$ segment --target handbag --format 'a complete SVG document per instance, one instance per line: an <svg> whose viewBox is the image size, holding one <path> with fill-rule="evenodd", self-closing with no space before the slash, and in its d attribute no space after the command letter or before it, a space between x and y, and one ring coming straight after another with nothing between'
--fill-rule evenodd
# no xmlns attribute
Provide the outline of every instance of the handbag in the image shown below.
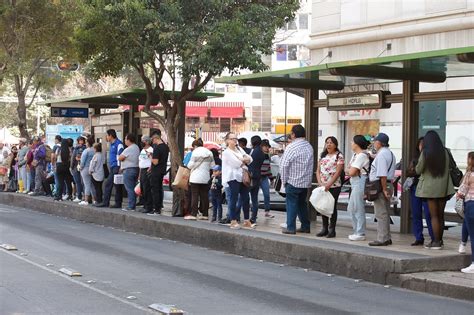
<svg viewBox="0 0 474 315"><path fill-rule="evenodd" d="M464 200L460 198L459 197L456 201L455 206L454 208L457 214L463 219L464 219Z"/></svg>
<svg viewBox="0 0 474 315"><path fill-rule="evenodd" d="M174 180L172 184L172 186L178 188L183 189L187 191L189 186L189 179L191 171L190 169L184 166L179 166L179 167Z"/></svg>
<svg viewBox="0 0 474 315"><path fill-rule="evenodd" d="M242 168L242 182L244 186L249 187L252 185L252 179L250 173L247 168Z"/></svg>
<svg viewBox="0 0 474 315"><path fill-rule="evenodd" d="M281 196L286 197L285 187L282 184L281 176L280 173L278 173L275 179L274 183L274 187L275 191L277 191Z"/></svg>
<svg viewBox="0 0 474 315"><path fill-rule="evenodd" d="M377 199L379 195L382 191L382 186L380 180L372 181L370 181L367 177L365 184L364 190L364 194L365 200L370 201L374 201Z"/></svg>
<svg viewBox="0 0 474 315"><path fill-rule="evenodd" d="M449 157L449 170L450 176L454 186L457 187L459 187L463 178L463 174L461 170L458 167L449 149L447 149L447 150Z"/></svg>
<svg viewBox="0 0 474 315"><path fill-rule="evenodd" d="M107 166L108 165L104 163L103 166L104 174L104 178L108 178L110 174L109 170Z"/></svg>
<svg viewBox="0 0 474 315"><path fill-rule="evenodd" d="M124 183L123 178L123 174L115 174L114 177L114 184L117 185L122 185Z"/></svg>

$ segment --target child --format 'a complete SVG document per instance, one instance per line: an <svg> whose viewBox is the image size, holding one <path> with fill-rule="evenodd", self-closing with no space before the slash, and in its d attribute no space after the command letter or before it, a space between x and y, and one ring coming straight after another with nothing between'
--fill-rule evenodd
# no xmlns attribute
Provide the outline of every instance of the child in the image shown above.
<svg viewBox="0 0 474 315"><path fill-rule="evenodd" d="M210 181L211 187L211 200L213 207L212 222L220 221L222 218L222 177L221 166L217 165L212 168L213 174Z"/></svg>

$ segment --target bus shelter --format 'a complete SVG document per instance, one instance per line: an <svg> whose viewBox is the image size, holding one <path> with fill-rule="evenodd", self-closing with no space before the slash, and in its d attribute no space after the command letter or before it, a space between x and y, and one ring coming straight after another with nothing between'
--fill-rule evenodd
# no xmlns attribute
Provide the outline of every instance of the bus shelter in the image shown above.
<svg viewBox="0 0 474 315"><path fill-rule="evenodd" d="M326 108L332 111L343 111L365 109L377 109L382 110L400 102L402 109L402 142L401 155L403 162L412 160L416 152L416 144L419 134L419 102L442 100L471 100L472 110L474 110L474 85L467 89L454 89L438 91L420 92L420 83L424 82L436 84L445 82L449 78L474 77L474 46L453 49L441 50L342 62L330 63L290 69L219 78L215 83L221 83L280 88L303 95L305 100L305 123L308 141L314 146L316 156L318 152L319 108ZM409 233L411 228L409 194L403 194L400 216L400 233ZM390 93L390 83L402 83L401 93ZM402 172L402 181L405 177L405 168Z"/></svg>
<svg viewBox="0 0 474 315"><path fill-rule="evenodd" d="M140 128L140 119L144 117L140 114L140 109L146 101L146 89L128 89L99 94L78 96L51 100L47 100L37 104L51 107L51 117L74 118L90 118L91 132L100 140L105 141L105 136L106 130L112 128L116 129L119 135L125 136L126 133L134 133L138 136L144 135L144 131ZM198 92L187 101L194 102L204 102L211 98L223 97L225 94L217 93ZM178 142L183 152L184 148L185 131L183 119L178 132ZM117 109L121 106L125 106L128 110L124 113L115 113L105 114L100 110L107 109ZM159 97L156 93L153 98L152 103L157 105L152 108L158 112L163 109L159 105ZM173 92L171 91L164 91L170 98Z"/></svg>

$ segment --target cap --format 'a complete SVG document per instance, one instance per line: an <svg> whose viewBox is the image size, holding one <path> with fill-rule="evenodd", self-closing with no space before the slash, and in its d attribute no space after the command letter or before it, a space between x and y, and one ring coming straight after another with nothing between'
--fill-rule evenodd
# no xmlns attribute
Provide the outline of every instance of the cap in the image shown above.
<svg viewBox="0 0 474 315"><path fill-rule="evenodd" d="M261 146L266 146L271 147L271 146L268 139L263 139L261 143Z"/></svg>
<svg viewBox="0 0 474 315"><path fill-rule="evenodd" d="M219 165L214 165L216 166L212 167L212 170L215 171L221 171L221 166Z"/></svg>
<svg viewBox="0 0 474 315"><path fill-rule="evenodd" d="M384 133L379 133L374 139L374 141L378 141L382 143L384 145L388 145L389 143L389 139L388 135L387 135Z"/></svg>

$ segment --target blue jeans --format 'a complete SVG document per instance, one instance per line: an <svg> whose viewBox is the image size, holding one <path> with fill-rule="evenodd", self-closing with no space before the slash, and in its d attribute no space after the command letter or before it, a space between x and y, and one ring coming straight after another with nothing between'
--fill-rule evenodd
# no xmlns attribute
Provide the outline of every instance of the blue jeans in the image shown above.
<svg viewBox="0 0 474 315"><path fill-rule="evenodd" d="M264 206L265 212L269 212L270 210L270 181L268 177L269 176L264 176L263 178L262 176L260 183L260 187L262 190L262 191L264 198Z"/></svg>
<svg viewBox="0 0 474 315"><path fill-rule="evenodd" d="M351 192L348 205L348 210L351 214L354 235L364 236L366 231L366 215L365 210L364 191L366 178L366 175L362 175L360 176L355 176L351 177L350 181L351 185Z"/></svg>
<svg viewBox="0 0 474 315"><path fill-rule="evenodd" d="M222 218L222 194L221 190L210 190L211 200L213 208L212 220L221 220Z"/></svg>
<svg viewBox="0 0 474 315"><path fill-rule="evenodd" d="M463 220L462 227L462 233L461 242L463 243L467 243L469 235L469 234L465 220Z"/></svg>
<svg viewBox="0 0 474 315"><path fill-rule="evenodd" d="M251 219L253 223L255 223L257 218L259 202L258 199L258 195L260 188L260 179L255 179L252 181L256 181L256 184L252 187L250 187L250 194L252 206L252 212Z"/></svg>
<svg viewBox="0 0 474 315"><path fill-rule="evenodd" d="M471 200L464 203L464 221L466 225L470 240L471 246L471 260L474 264L474 200Z"/></svg>
<svg viewBox="0 0 474 315"><path fill-rule="evenodd" d="M75 167L72 171L72 174L74 182L76 186L76 196L78 199L82 199L83 191L83 187L82 180L80 172L79 173ZM71 192L67 192L70 194L71 194Z"/></svg>
<svg viewBox="0 0 474 315"><path fill-rule="evenodd" d="M240 216L240 210L236 207L238 198L240 197L242 201L244 216L244 220L249 220L249 188L244 185L240 182L233 180L228 183L230 190L230 201L229 205L230 217L231 220L237 220Z"/></svg>
<svg viewBox="0 0 474 315"><path fill-rule="evenodd" d="M306 230L310 230L310 222L308 218L308 206L307 202L308 188L297 188L287 183L285 187L286 197L287 223L287 230L292 232L296 232L296 217L298 217L301 223L301 229Z"/></svg>
<svg viewBox="0 0 474 315"><path fill-rule="evenodd" d="M115 187L115 204L117 207L121 207L122 201L122 185L115 185L114 182L114 175L119 173L119 166L115 166L110 169L109 176L106 178L105 183L103 202L104 206L109 206L113 187Z"/></svg>
<svg viewBox="0 0 474 315"><path fill-rule="evenodd" d="M415 194L417 185L412 185L410 189L411 200L412 216L413 220L412 221L412 225L413 233L417 241L424 241L423 230L423 211L424 213L426 222L427 222L428 231L432 241L434 240L434 236L432 227L431 222L431 218L427 202L416 196Z"/></svg>
<svg viewBox="0 0 474 315"><path fill-rule="evenodd" d="M124 185L127 192L128 204L128 208L131 209L135 209L136 205L136 200L135 187L137 183L137 179L138 177L139 171L138 167L134 167L130 168L127 168L123 170L123 175Z"/></svg>

